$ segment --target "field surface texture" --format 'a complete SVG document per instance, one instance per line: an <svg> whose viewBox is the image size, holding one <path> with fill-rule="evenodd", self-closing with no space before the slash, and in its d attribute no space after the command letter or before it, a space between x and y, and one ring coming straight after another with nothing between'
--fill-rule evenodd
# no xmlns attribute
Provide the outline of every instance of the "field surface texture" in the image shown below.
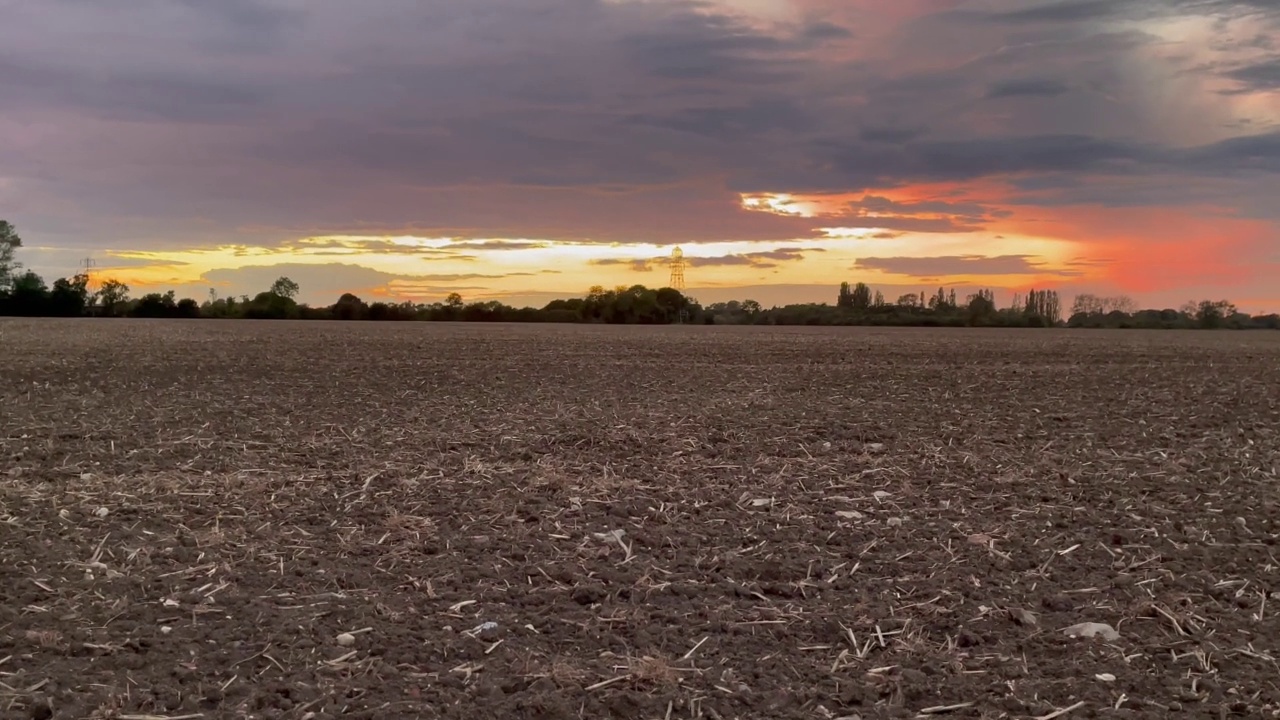
<svg viewBox="0 0 1280 720"><path fill-rule="evenodd" d="M1049 718L1280 717L1280 502L1280 333L814 329L16 320L0 322L0 710L2 718L762 718Z"/></svg>

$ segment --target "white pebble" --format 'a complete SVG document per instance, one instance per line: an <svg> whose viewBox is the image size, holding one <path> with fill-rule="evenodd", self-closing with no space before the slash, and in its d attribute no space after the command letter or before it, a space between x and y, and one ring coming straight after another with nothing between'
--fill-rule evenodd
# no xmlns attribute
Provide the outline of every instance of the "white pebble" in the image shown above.
<svg viewBox="0 0 1280 720"><path fill-rule="evenodd" d="M1121 634L1108 624L1091 622L1084 622L1063 629L1062 633L1070 637L1076 637L1091 638L1099 636L1108 641L1116 641L1121 639Z"/></svg>
<svg viewBox="0 0 1280 720"><path fill-rule="evenodd" d="M172 633L172 627L168 626L160 626L160 632L166 635Z"/></svg>
<svg viewBox="0 0 1280 720"><path fill-rule="evenodd" d="M341 633L336 637L336 641L339 646L345 647L349 647L355 644L356 640L355 636L350 633Z"/></svg>
<svg viewBox="0 0 1280 720"><path fill-rule="evenodd" d="M1106 673L1095 674L1095 678L1100 681L1109 683L1114 682L1117 678L1112 674Z"/></svg>
<svg viewBox="0 0 1280 720"><path fill-rule="evenodd" d="M93 479L92 473L85 472L80 475L80 480L84 481L88 481Z"/></svg>
<svg viewBox="0 0 1280 720"><path fill-rule="evenodd" d="M108 508L104 507L99 507L94 513L96 517L101 518L106 518L110 512Z"/></svg>

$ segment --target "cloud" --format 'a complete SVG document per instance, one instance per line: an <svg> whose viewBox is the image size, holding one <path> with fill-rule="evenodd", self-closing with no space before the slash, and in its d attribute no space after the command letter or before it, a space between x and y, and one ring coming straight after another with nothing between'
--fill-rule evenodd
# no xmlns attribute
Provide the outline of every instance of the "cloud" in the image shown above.
<svg viewBox="0 0 1280 720"><path fill-rule="evenodd" d="M990 86L987 91L986 98L1035 97L1050 97L1066 93L1069 89L1067 85L1059 80L1043 78L1029 78L1000 81Z"/></svg>
<svg viewBox="0 0 1280 720"><path fill-rule="evenodd" d="M1242 93L1280 90L1280 56L1263 61L1242 66L1223 73L1225 77L1237 82L1240 86L1232 92Z"/></svg>
<svg viewBox="0 0 1280 720"><path fill-rule="evenodd" d="M932 257L863 257L854 264L854 270L873 270L893 274L904 275L919 279L962 276L1027 275L1051 275L1061 277L1078 277L1084 273L1074 269L1047 269L1040 263L1033 262L1030 255L1007 255L990 257L977 255L959 255Z"/></svg>
<svg viewBox="0 0 1280 720"><path fill-rule="evenodd" d="M376 0L359 13L335 0L299 6L262 0L240 0L215 10L187 2L158 13L139 0L104 10L85 3L63 3L41 14L18 8L0 31L6 110L16 118L41 119L43 136L19 146L53 152L0 151L0 164L34 179L37 163L53 181L23 181L36 217L50 195L84 198L86 217L125 212L157 221L142 236L200 218L199 234L256 225L278 236L348 233L356 216L391 230L470 236L619 240L664 189L699 178L724 177L731 190L841 189L1016 172L1089 171L1113 158L1122 163L1141 150L1089 131L1120 87L1101 59L1122 59L1142 40L1115 33L1075 34L1022 47L1007 35L1002 51L936 70L898 72L825 54L821 40L844 35L838 18L767 27L678 0L604 3L575 0L483 0L453 5ZM717 200L714 185L704 184L668 205L666 227L637 227L641 237L709 239L812 237L812 229L792 219L741 215L726 192ZM1025 122L1022 138L982 132L969 100L984 95L1052 99L1059 89L1051 77L1083 66L1098 101L1078 99L1075 132L1039 132ZM923 16L890 31L898 41L922 48L922 59L966 58L974 49L1000 46L1001 30L983 31L945 51L936 39L966 16L953 11ZM1113 12L1109 1L1043 5L1001 16L1017 25L1068 22ZM966 137L942 138L929 127L944 118ZM607 184L621 189L602 204L596 190ZM1133 113L1110 113L1127 133ZM138 30L144 15L164 39ZM865 94L866 104L848 105L850 94ZM98 29L108 41L82 42ZM1127 14L1137 5L1115 0Z"/></svg>
<svg viewBox="0 0 1280 720"><path fill-rule="evenodd" d="M1212 205L1219 214L1280 221L1271 199L1280 185L1276 59L1267 47L1280 31L1280 5L1270 0L907 0L891 3L862 0L470 0L459 2L297 0L122 0L107 4L63 1L7 4L0 28L0 204L34 244L65 248L167 249L241 244L344 257L355 251L447 260L536 247L524 243L675 244L728 241L815 242L828 222L742 209L740 193L834 193L890 199L899 206L881 211L851 208L849 226L864 227L878 211L880 232L945 234L1000 230L1010 209L1021 217L1074 204L1161 208ZM981 183L991 191L967 209L910 207L911 187L938 183ZM388 242L303 242L298 239L386 235L452 239L429 249Z"/></svg>
<svg viewBox="0 0 1280 720"><path fill-rule="evenodd" d="M816 40L844 39L853 37L854 33L846 27L826 21L815 21L804 28L802 35L807 39Z"/></svg>
<svg viewBox="0 0 1280 720"><path fill-rule="evenodd" d="M444 251L449 252L456 248L475 250L494 251L523 250L547 248L549 244L545 242L526 240L484 239L453 242L443 247Z"/></svg>
<svg viewBox="0 0 1280 720"><path fill-rule="evenodd" d="M1122 14L1133 4L1126 0L1063 0L1016 10L990 14L991 18L999 21L1017 23L1053 23L1093 21Z"/></svg>
<svg viewBox="0 0 1280 720"><path fill-rule="evenodd" d="M589 264L597 266L607 267L612 266L621 266L626 267L635 272L648 272L658 267L660 262L665 262L661 259L639 259L617 258L602 258L590 260Z"/></svg>
<svg viewBox="0 0 1280 720"><path fill-rule="evenodd" d="M684 260L687 266L692 268L707 267L732 267L737 266L767 269L777 267L782 263L802 260L807 253L825 252L825 248L811 247L780 247L775 249L713 256L693 256L686 254ZM602 267L623 266L637 272L646 272L669 266L671 260L669 256L659 256L651 258L603 258L590 260L589 264Z"/></svg>
<svg viewBox="0 0 1280 720"><path fill-rule="evenodd" d="M539 273L525 272L496 274L474 273L396 274L356 264L335 262L319 264L301 263L284 263L246 266L235 268L210 270L202 274L197 284L204 283L225 295L255 295L268 289L275 280L282 276L289 277L300 285L302 298L307 301L322 304L331 303L344 292L410 298L415 298L464 290L484 290L488 285L459 285L455 283L479 280L493 280L512 277L530 277Z"/></svg>
<svg viewBox="0 0 1280 720"><path fill-rule="evenodd" d="M309 237L286 243L277 248L282 252L293 252L309 255L350 255L369 252L387 255L410 255L424 259L473 260L476 256L459 253L456 248L466 246L460 243L448 242L441 244L422 244L421 242L391 238L330 236L332 237Z"/></svg>

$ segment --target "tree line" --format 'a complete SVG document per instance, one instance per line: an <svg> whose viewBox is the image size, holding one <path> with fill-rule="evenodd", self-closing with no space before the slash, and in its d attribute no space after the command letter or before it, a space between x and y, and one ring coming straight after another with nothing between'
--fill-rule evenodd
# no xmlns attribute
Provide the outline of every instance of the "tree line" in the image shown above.
<svg viewBox="0 0 1280 720"><path fill-rule="evenodd" d="M494 300L467 303L457 292L436 303L366 301L348 292L331 305L314 307L296 301L301 287L287 276L277 279L269 288L253 296L221 297L212 289L203 303L191 298L177 298L175 291L148 293L133 299L129 286L115 279L105 279L92 291L90 277L83 273L49 283L32 271L22 272L13 255L22 242L11 224L0 219L0 316L287 319L396 321L527 322L639 324L875 325L882 326L1131 328L1172 329L1280 329L1280 314L1249 316L1226 300L1189 302L1176 309L1139 309L1131 297L1078 294L1065 315L1057 290L1035 289L1014 295L1009 306L998 308L993 290L983 289L959 299L954 289L939 288L936 293L907 293L892 301L863 282L840 284L834 305L823 303L794 304L766 309L752 299L703 305L673 288L650 289L642 285L590 288L585 296L554 300L541 308L516 308Z"/></svg>

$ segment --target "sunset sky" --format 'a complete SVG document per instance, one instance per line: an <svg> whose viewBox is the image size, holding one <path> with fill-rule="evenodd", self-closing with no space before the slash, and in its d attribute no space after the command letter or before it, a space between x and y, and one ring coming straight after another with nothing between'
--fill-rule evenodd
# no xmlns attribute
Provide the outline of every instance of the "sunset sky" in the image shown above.
<svg viewBox="0 0 1280 720"><path fill-rule="evenodd" d="M1190 299L1232 299L1245 312L1280 311L1280 3L1271 0L138 0L0 0L0 217L13 222L25 240L18 259L47 278L73 274L84 257L139 293L174 288L182 296L255 294L283 274L301 284L303 301L329 305L345 290L372 299L437 301L449 292L523 305L583 294L590 285L666 285L665 256L678 244L689 259L689 292L702 302L753 298L767 305L834 300L838 282L862 280L889 296L945 286L996 288L998 300L1030 287L1134 296L1142 306L1175 307Z"/></svg>

